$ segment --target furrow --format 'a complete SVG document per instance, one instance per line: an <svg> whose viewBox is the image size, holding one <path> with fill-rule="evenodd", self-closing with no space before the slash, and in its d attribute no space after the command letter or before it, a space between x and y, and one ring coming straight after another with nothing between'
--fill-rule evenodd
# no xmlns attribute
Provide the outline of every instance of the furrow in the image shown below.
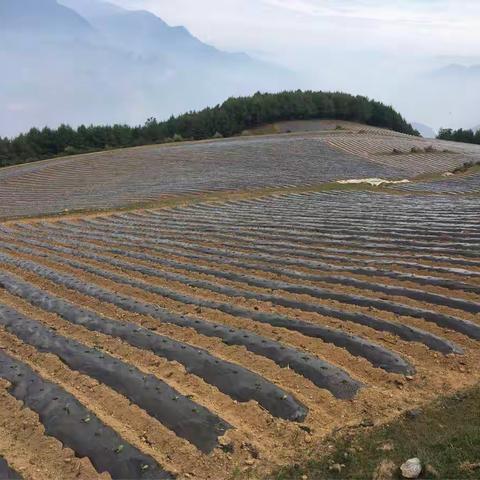
<svg viewBox="0 0 480 480"><path fill-rule="evenodd" d="M344 248L349 246L342 243L343 248L337 247L333 248L327 247L323 247L317 252L308 249L295 247L283 247L272 244L267 244L261 241L255 241L255 245L249 243L242 246L238 244L238 235L233 243L224 241L217 244L228 249L242 249L247 251L260 252L268 254L286 255L314 260L325 258L325 254L333 254L356 255L381 258L396 258L403 259L412 257L407 253L403 254L397 253L399 249L395 247L388 249L379 244L363 246L362 248ZM435 255L416 253L415 257L424 260L440 262L446 262L457 265L476 267L480 267L480 261L476 260L478 253L466 251L462 258L442 255ZM174 235L170 237L172 239L164 238L157 233L152 235L156 243L165 244L169 245L173 242L185 248L197 248L201 246L192 241L178 241L178 235ZM63 222L57 222L46 227L52 231L67 227L69 230L78 231L79 227L75 224ZM96 226L94 230L98 233L112 235L110 236L120 238L126 234L117 234L119 228L108 228ZM459 254L455 250L447 251L441 251L432 247L427 250L444 254L449 253L453 255ZM134 235L142 239L147 236L135 230ZM91 230L92 226L85 222L85 227ZM465 256L475 258L475 260L466 259ZM205 247L208 249L215 250L213 247ZM196 234L191 234L193 240ZM78 224L81 225L83 221L79 221Z"/></svg>
<svg viewBox="0 0 480 480"><path fill-rule="evenodd" d="M242 402L255 398L255 391L262 388L264 381L260 376L240 366L215 357L205 350L155 333L134 323L116 321L105 317L49 294L20 279L14 275L4 273L0 271L0 286L10 293L19 297L42 309L56 314L70 322L107 335L120 338L131 345L144 350L151 351L156 355L179 363L185 367L186 371L196 375L236 400ZM319 368L314 357L309 357L310 363L305 360L303 364L306 371L312 370L319 376L325 374L320 367L325 367L322 362ZM286 355L285 362L291 361L294 365L296 358L290 358Z"/></svg>
<svg viewBox="0 0 480 480"><path fill-rule="evenodd" d="M223 279L266 289L284 291L290 293L306 295L314 298L335 300L342 303L360 306L372 307L399 315L422 319L464 334L478 340L480 339L480 326L467 320L460 319L450 315L443 314L433 311L414 307L390 301L356 295L337 293L325 289L264 279L254 276L248 276L191 264L187 264L145 255L111 249L111 253L146 259L153 262L212 276ZM298 306L292 307L296 302L287 298L273 297L267 301L289 307L298 308Z"/></svg>
<svg viewBox="0 0 480 480"><path fill-rule="evenodd" d="M0 479L5 480L20 480L23 478L9 466L5 459L0 456Z"/></svg>
<svg viewBox="0 0 480 480"><path fill-rule="evenodd" d="M171 220L153 222L148 220L140 222L131 219L123 220L114 215L110 217L99 217L95 219L84 219L80 222L94 226L115 227L130 230L140 229L144 231L159 234L163 237L167 234L181 234L201 239L208 235L216 239L237 240L247 243L254 241L260 245L272 248L274 247L291 248L306 250L323 250L323 244L362 246L362 248L378 248L402 250L426 249L430 251L436 251L464 255L466 250L467 255L476 256L476 252L470 252L478 247L478 243L469 243L464 240L455 242L447 241L438 242L438 239L422 242L411 239L406 240L400 239L396 236L383 238L379 235L370 235L360 234L339 236L322 232L316 232L316 238L313 239L298 235L290 239L288 233L282 231L279 235L269 235L257 228L253 231L247 231L240 227L220 224L195 225L195 222L182 224ZM381 239L383 243L376 243Z"/></svg>
<svg viewBox="0 0 480 480"><path fill-rule="evenodd" d="M37 274L47 279L71 289L105 302L110 303L127 311L149 316L166 323L170 323L184 327L190 327L208 336L220 337L220 333L224 333L229 338L224 343L243 345L248 348L252 341L259 344L264 340L269 347L273 343L278 348L282 347L274 341L268 345L268 341L249 332L245 332L228 328L222 325L218 326L199 319L193 319L173 314L157 306L139 302L130 298L118 295L94 285L87 284L70 275L62 275L51 269L30 261L17 260L1 253L0 257L5 263L19 267ZM293 397L268 381L264 380L261 389L257 389L254 399L274 416L294 421L303 421L308 410ZM351 398L359 388L359 384L346 376L344 388L339 394L339 398Z"/></svg>
<svg viewBox="0 0 480 480"><path fill-rule="evenodd" d="M451 353L462 353L462 349L445 339L420 329L379 319L365 314L337 310L319 305L308 304L304 302L287 300L281 297L253 292L225 286L202 279L198 279L162 270L148 268L135 264L127 264L125 268L169 280L180 282L189 286L193 286L231 297L241 297L266 302L278 303L283 306L317 313L321 315L366 326L379 331L384 331L392 333L407 341L421 342L430 348L446 354ZM274 325L283 326L288 329L296 330L308 336L317 336L325 341L336 339L322 329L316 330L315 325L278 315L272 315L260 312L249 312L229 304L208 301L204 301L203 306L212 307L230 314L245 316L263 322L268 321ZM110 257L100 257L80 251L45 245L45 248L95 259L118 266L122 269L122 263ZM143 254L111 249L110 253L153 263L159 263L159 258ZM362 356L374 362L374 349L370 348L368 352L363 352ZM142 289L152 289L151 285L141 285ZM28 249L24 249L25 253L33 253ZM65 262L65 258L60 258L59 262ZM353 354L357 350L351 346ZM171 265L166 261L161 264ZM403 361L398 365L404 365ZM336 341L340 341L339 336ZM9 246L1 244L5 247Z"/></svg>
<svg viewBox="0 0 480 480"><path fill-rule="evenodd" d="M451 227L446 226L442 223L441 231L439 223L446 217L443 212L435 213L432 224L427 228L413 228L411 223L405 222L391 224L384 218L373 221L374 211L364 212L369 214L366 222L362 222L362 217L357 216L354 222L346 218L346 210L333 212L333 206L329 205L330 215L316 211L317 215L304 215L306 204L302 205L302 214L299 210L299 204L289 209L287 205L283 206L281 212L270 211L266 205L255 207L245 204L236 204L233 209L227 209L225 203L210 210L202 210L199 206L177 207L170 210L155 210L135 211L96 217L98 220L110 218L130 221L132 219L138 221L155 223L164 222L179 226L199 225L203 228L213 228L217 230L219 225L242 227L254 231L261 231L267 234L280 233L288 238L294 238L298 235L310 239L325 235L355 235L362 234L371 235L377 231L387 239L398 234L399 238L416 238L426 240L439 239L439 233L464 240L458 227L458 223ZM470 230L464 231L468 239L480 239L480 234ZM459 212L454 213L457 220L466 220L470 218L463 211L459 219ZM242 212L242 206L248 208L248 213ZM396 219L401 217L397 214Z"/></svg>
<svg viewBox="0 0 480 480"><path fill-rule="evenodd" d="M151 375L146 375L134 367L114 358L107 354L98 350L90 349L78 342L59 335L49 328L34 320L28 318L13 309L0 305L0 323L6 330L40 351L55 354L69 367L93 378L122 394L180 437L186 439L202 451L208 453L218 445L218 437L223 435L231 426L204 408L183 396L164 382Z"/></svg>
<svg viewBox="0 0 480 480"><path fill-rule="evenodd" d="M9 382L8 392L18 400L22 401L26 407L38 414L47 434L56 438L67 447L72 449L79 457L85 457L90 460L98 472L107 472L115 479L173 479L173 475L165 471L151 458L145 455L129 444L110 428L104 425L93 413L88 410L74 397L58 386L43 379L27 365L0 350L0 377Z"/></svg>
<svg viewBox="0 0 480 480"><path fill-rule="evenodd" d="M413 367L395 353L365 339L337 330L316 325L289 317L241 308L231 304L217 302L187 295L139 281L63 257L57 257L52 255L48 257L58 262L66 263L75 268L124 284L145 290L182 303L218 310L233 316L241 317L299 332L307 336L317 338L345 349L354 356L362 356L376 367L381 368L389 372L406 374L413 373ZM332 370L331 366L302 352L297 352L284 346L282 355L270 356L282 367L287 366L309 379L316 385L322 388L327 388L336 381L325 376ZM161 278L173 278L167 274L158 270L113 259L110 257L88 254L78 251L57 247L53 249L68 254L75 253L79 256L126 270ZM442 342L439 338L438 345L443 347L443 353L462 353L461 349L447 341ZM43 248L53 248L45 244Z"/></svg>
<svg viewBox="0 0 480 480"><path fill-rule="evenodd" d="M272 255L268 249L268 253L248 253L215 248L191 244L174 242L158 238L147 240L139 236L117 233L111 233L108 237L108 241L131 248L139 245L148 246L150 250L168 253L172 245L195 252L210 255L212 254L232 258L245 258L273 262L288 266L303 266L314 269L321 268L324 264L318 261L319 259L340 262L357 263L363 266L373 265L392 266L417 270L425 270L430 274L434 272L445 273L473 278L480 278L480 272L459 268L421 264L411 261L346 257L338 254L317 256L315 260L307 259L296 256L291 252L288 257L284 255ZM100 232L96 233L90 229L88 233L80 229L68 228L63 230L59 227L53 228L49 225L43 225L39 229L37 224L34 231L50 234L52 238L63 239L80 238L105 242L106 236Z"/></svg>
<svg viewBox="0 0 480 480"><path fill-rule="evenodd" d="M384 293L394 296L401 296L436 305L441 305L456 309L463 310L469 313L480 313L480 303L457 298L414 289L397 286L391 286L383 284L369 282L356 279L350 277L326 275L316 275L308 277L309 280L321 281L328 284L349 286L365 290ZM302 274L297 274L287 270L275 269L271 267L265 271L279 273L287 276L308 279ZM237 264L243 268L254 270L258 269L257 265L252 266L248 264L237 262ZM232 262L228 262L224 261L219 263L227 264ZM265 270L265 267L260 267L260 270ZM209 255L210 260L213 255Z"/></svg>
<svg viewBox="0 0 480 480"><path fill-rule="evenodd" d="M305 262L301 263L270 255L264 255L246 254L242 252L224 251L221 255L212 253L206 254L199 251L193 253L173 247L164 250L173 255L197 261L213 262L218 264L238 267L243 269L260 271L313 281L324 281L332 279L332 283L345 278L349 281L355 281L354 277L336 276L322 274L312 274L287 268L273 267L272 263L293 267L304 266L310 269L331 272L349 273L371 278L380 277L413 283L423 286L433 286L451 290L476 294L480 294L480 287L460 281L430 276L424 276L399 272L390 270L382 270L372 267L359 267L320 262ZM28 229L30 235L24 235L22 231L8 229L10 233L23 241L32 241L32 235L39 235L35 229ZM373 288L383 288L381 284L369 282L356 283L356 285L363 285L365 289L367 284ZM248 263L244 260L237 260L236 257L252 260L263 263Z"/></svg>

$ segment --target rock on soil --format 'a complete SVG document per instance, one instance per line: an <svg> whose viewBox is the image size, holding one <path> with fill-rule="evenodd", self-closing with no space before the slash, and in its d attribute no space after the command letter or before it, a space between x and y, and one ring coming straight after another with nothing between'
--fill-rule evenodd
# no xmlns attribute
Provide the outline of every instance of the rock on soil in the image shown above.
<svg viewBox="0 0 480 480"><path fill-rule="evenodd" d="M420 460L417 458L413 458L408 460L403 464L402 464L400 468L402 473L403 478L414 479L418 478L422 471L422 466Z"/></svg>

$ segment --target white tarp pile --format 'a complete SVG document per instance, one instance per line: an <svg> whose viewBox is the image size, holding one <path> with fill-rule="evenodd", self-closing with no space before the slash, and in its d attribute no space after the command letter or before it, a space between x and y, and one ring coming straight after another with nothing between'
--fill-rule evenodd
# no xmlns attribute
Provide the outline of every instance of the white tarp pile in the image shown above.
<svg viewBox="0 0 480 480"><path fill-rule="evenodd" d="M379 186L385 184L399 184L410 183L410 181L406 179L396 181L377 178L367 178L363 179L358 179L340 180L336 183L343 184L360 184L364 183L368 184L372 186Z"/></svg>

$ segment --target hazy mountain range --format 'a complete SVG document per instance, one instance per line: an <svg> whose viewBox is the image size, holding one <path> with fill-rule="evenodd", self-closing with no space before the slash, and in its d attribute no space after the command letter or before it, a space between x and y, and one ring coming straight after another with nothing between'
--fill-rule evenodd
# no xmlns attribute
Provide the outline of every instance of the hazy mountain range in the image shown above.
<svg viewBox="0 0 480 480"><path fill-rule="evenodd" d="M34 126L88 123L142 123L149 117L165 118L170 115L215 104L232 95L251 94L258 90L273 91L293 86L292 76L287 70L255 60L243 54L225 53L201 42L182 27L172 27L156 16L146 11L130 11L96 0L0 0L0 60L2 67L0 78L0 136L12 135Z"/></svg>
<svg viewBox="0 0 480 480"><path fill-rule="evenodd" d="M182 26L170 26L152 12L127 10L101 0L0 0L0 63L2 70L0 77L0 136L10 136L35 126L68 124L115 123L140 124L150 117L164 119L173 114L214 105L230 96L251 94L257 91L278 91L284 89L340 90L355 94L360 93L392 105L428 137L441 127L468 128L479 123L478 105L480 101L480 59L459 57L419 58L406 54L398 56L365 52L340 55L335 46L308 59L309 72L293 71L258 60L241 53L227 53L204 43Z"/></svg>

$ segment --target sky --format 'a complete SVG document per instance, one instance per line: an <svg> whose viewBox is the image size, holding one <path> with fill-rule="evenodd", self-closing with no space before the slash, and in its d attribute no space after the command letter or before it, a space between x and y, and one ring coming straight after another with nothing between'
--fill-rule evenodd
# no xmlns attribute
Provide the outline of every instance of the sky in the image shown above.
<svg viewBox="0 0 480 480"><path fill-rule="evenodd" d="M172 25L185 25L193 33L203 40L223 49L245 51L252 54L262 55L290 65L298 65L295 59L299 48L319 52L334 45L335 50L398 53L407 51L415 56L426 55L480 56L479 32L480 4L478 0L177 0L114 0L117 4L127 8L144 8L156 13Z"/></svg>
<svg viewBox="0 0 480 480"><path fill-rule="evenodd" d="M340 90L371 97L392 105L411 121L424 123L437 130L442 126L469 127L480 123L478 112L474 107L480 100L477 78L440 79L432 83L432 73L454 63L465 66L480 65L480 0L174 0L109 0L125 8L150 10L172 25L184 25L201 40L225 51L241 51L260 59L286 67L296 74L298 88L321 90Z"/></svg>

